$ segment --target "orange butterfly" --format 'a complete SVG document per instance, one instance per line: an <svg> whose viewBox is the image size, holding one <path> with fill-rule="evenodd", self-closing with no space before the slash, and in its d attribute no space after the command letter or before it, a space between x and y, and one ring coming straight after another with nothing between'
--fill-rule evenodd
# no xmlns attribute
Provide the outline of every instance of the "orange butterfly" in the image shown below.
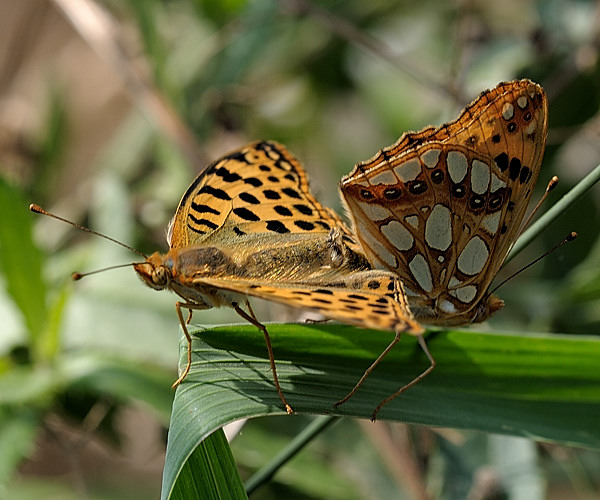
<svg viewBox="0 0 600 500"><path fill-rule="evenodd" d="M189 309L188 323L193 311L225 306L231 307L242 317L259 328L265 336L275 387L288 413L293 412L280 387L268 331L255 317L247 298L253 296L288 305L312 309L329 318L367 328L391 330L397 333L388 350L398 341L402 332L418 335L424 331L408 310L401 283L393 273L372 269L356 243L337 215L320 204L310 193L306 175L297 161L283 146L273 142L257 142L230 153L211 165L197 177L183 196L168 230L169 251L165 254L157 252L132 266L146 285L157 290L170 289L184 299L175 305L184 334L188 341L187 366L173 386L182 382L190 370L192 359L192 342L181 309ZM32 206L34 211L45 213L40 207Z"/></svg>

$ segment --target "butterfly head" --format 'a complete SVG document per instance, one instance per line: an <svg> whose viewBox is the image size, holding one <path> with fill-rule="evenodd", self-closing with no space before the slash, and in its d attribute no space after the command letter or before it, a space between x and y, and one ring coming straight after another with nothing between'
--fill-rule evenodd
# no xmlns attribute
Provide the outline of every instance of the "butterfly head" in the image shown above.
<svg viewBox="0 0 600 500"><path fill-rule="evenodd" d="M148 286L156 290L162 290L169 287L172 277L172 259L164 256L157 252L154 252L145 262L133 264L134 269L142 281Z"/></svg>

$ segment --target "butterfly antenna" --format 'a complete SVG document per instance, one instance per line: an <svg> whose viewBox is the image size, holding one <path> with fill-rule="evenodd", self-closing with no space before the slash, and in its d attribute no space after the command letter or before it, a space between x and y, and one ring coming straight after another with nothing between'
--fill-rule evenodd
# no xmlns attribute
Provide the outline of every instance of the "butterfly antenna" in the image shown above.
<svg viewBox="0 0 600 500"><path fill-rule="evenodd" d="M539 200L534 208L526 220L524 224L522 224L519 232L515 240L516 241L521 235L524 231L529 225L532 219L548 196L551 191L555 189L558 184L559 180L558 176L553 176L548 183L544 194ZM553 251L554 249L550 250Z"/></svg>
<svg viewBox="0 0 600 500"><path fill-rule="evenodd" d="M528 264L523 267L505 279L492 290L489 295L493 294L493 293L507 282L515 277L541 260L546 257L553 252L563 245L576 239L577 237L577 232L571 232L560 242L558 243Z"/></svg>
<svg viewBox="0 0 600 500"><path fill-rule="evenodd" d="M71 276L73 280L77 281L82 279L83 278L88 276L110 270L115 269L131 266L135 264L128 263L127 264L123 264L111 266L104 268L92 271L85 273L74 272Z"/></svg>
<svg viewBox="0 0 600 500"><path fill-rule="evenodd" d="M123 247L139 255L145 259L147 259L146 255L132 247L115 239L86 227L64 218L48 212L38 205L34 204L30 204L29 209L33 212L45 215L66 223L79 229L103 238ZM72 277L74 279L79 279L85 275L79 275L79 278ZM94 271L86 274L92 274L98 271ZM117 267L125 267L123 266L114 266ZM79 273L75 273L75 277Z"/></svg>

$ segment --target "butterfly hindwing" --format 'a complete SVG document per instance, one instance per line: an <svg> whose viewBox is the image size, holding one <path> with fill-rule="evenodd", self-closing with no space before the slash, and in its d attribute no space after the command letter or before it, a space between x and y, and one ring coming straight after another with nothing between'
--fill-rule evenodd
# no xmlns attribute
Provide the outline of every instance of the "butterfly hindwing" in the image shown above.
<svg viewBox="0 0 600 500"><path fill-rule="evenodd" d="M314 310L329 318L365 328L384 329L417 335L423 333L423 328L407 313L408 309L400 281L385 271L358 271L332 283L304 283L276 285L267 282L243 280L235 276L214 278L205 277L197 278L199 283L292 306Z"/></svg>

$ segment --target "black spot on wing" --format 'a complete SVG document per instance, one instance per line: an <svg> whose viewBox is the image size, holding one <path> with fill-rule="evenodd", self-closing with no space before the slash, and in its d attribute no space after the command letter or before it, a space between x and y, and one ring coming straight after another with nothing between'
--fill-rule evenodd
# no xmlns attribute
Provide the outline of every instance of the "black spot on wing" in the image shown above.
<svg viewBox="0 0 600 500"><path fill-rule="evenodd" d="M287 207L279 205L278 205L273 208L275 212L282 216L292 216L292 211L287 208Z"/></svg>
<svg viewBox="0 0 600 500"><path fill-rule="evenodd" d="M387 200L391 200L391 201L399 199L402 193L401 189L395 188L389 188L384 191L384 196Z"/></svg>
<svg viewBox="0 0 600 500"><path fill-rule="evenodd" d="M222 178L224 182L230 183L235 182L241 180L241 176L239 174L230 172L230 171L223 167L219 167L221 168L216 169L214 173L216 175Z"/></svg>
<svg viewBox="0 0 600 500"><path fill-rule="evenodd" d="M231 200L230 196L223 190L217 188L213 188L213 187L209 185L204 185L198 192L198 194L206 194L214 197L218 199L227 201Z"/></svg>
<svg viewBox="0 0 600 500"><path fill-rule="evenodd" d="M312 302L315 303L328 304L332 304L332 301L327 299L312 297Z"/></svg>
<svg viewBox="0 0 600 500"><path fill-rule="evenodd" d="M263 185L263 183L260 179L253 177L243 178L244 183L251 185L253 187L259 187Z"/></svg>
<svg viewBox="0 0 600 500"><path fill-rule="evenodd" d="M505 153L501 153L494 158L494 160L501 172L502 171L503 172L508 168L509 164L509 159L507 154Z"/></svg>
<svg viewBox="0 0 600 500"><path fill-rule="evenodd" d="M362 295L355 294L351 294L347 297L354 299L362 301L367 301L368 299L368 298Z"/></svg>
<svg viewBox="0 0 600 500"><path fill-rule="evenodd" d="M248 203L253 204L260 204L260 202L255 196L251 194L246 192L243 192L239 194L239 198Z"/></svg>
<svg viewBox="0 0 600 500"><path fill-rule="evenodd" d="M326 230L330 230L331 228L331 226L327 223L324 221L318 220L314 223L317 224L321 226Z"/></svg>
<svg viewBox="0 0 600 500"><path fill-rule="evenodd" d="M299 220L295 220L294 223L297 227L303 230L307 231L311 231L315 229L315 225L313 223L306 221Z"/></svg>
<svg viewBox="0 0 600 500"><path fill-rule="evenodd" d="M313 211L309 206L300 204L296 204L292 206L301 213L301 214L309 216L313 214Z"/></svg>
<svg viewBox="0 0 600 500"><path fill-rule="evenodd" d="M531 171L528 167L524 166L523 166L520 172L519 179L519 183L523 184L529 181L532 175Z"/></svg>
<svg viewBox="0 0 600 500"><path fill-rule="evenodd" d="M288 228L282 223L280 221L273 220L269 221L268 221L266 226L267 230L276 232L282 234L288 233L290 232Z"/></svg>
<svg viewBox="0 0 600 500"><path fill-rule="evenodd" d="M224 159L229 160L234 160L242 162L247 164L251 164L250 163L243 152L235 152L230 154Z"/></svg>
<svg viewBox="0 0 600 500"><path fill-rule="evenodd" d="M294 189L290 188L285 188L281 190L283 191L282 192L288 196L288 197L296 199L302 199L302 198L298 192Z"/></svg>
<svg viewBox="0 0 600 500"><path fill-rule="evenodd" d="M514 181L518 179L521 168L521 163L519 159L515 157L511 159L509 166L509 175L510 179Z"/></svg>
<svg viewBox="0 0 600 500"><path fill-rule="evenodd" d="M216 215L220 215L221 212L215 209L214 208L204 204L198 204L194 202L192 202L191 207L191 209L198 213L202 214L203 213L210 213Z"/></svg>
<svg viewBox="0 0 600 500"><path fill-rule="evenodd" d="M277 200L281 199L281 195L276 191L268 189L266 189L262 191L265 197L266 198L272 200Z"/></svg>
<svg viewBox="0 0 600 500"><path fill-rule="evenodd" d="M198 218L191 214L188 215L189 219L191 219L196 226L204 226L211 230L216 230L219 226L213 222L207 219L202 218ZM191 226L188 222L188 227L195 232L204 234L206 232L201 230L197 227Z"/></svg>
<svg viewBox="0 0 600 500"><path fill-rule="evenodd" d="M233 209L233 212L239 217L245 220L250 221L259 221L260 219L255 213L245 208L242 207Z"/></svg>
<svg viewBox="0 0 600 500"><path fill-rule="evenodd" d="M438 184L442 183L445 177L445 176L442 170L438 169L437 169L432 172L431 177L432 181L436 184Z"/></svg>

